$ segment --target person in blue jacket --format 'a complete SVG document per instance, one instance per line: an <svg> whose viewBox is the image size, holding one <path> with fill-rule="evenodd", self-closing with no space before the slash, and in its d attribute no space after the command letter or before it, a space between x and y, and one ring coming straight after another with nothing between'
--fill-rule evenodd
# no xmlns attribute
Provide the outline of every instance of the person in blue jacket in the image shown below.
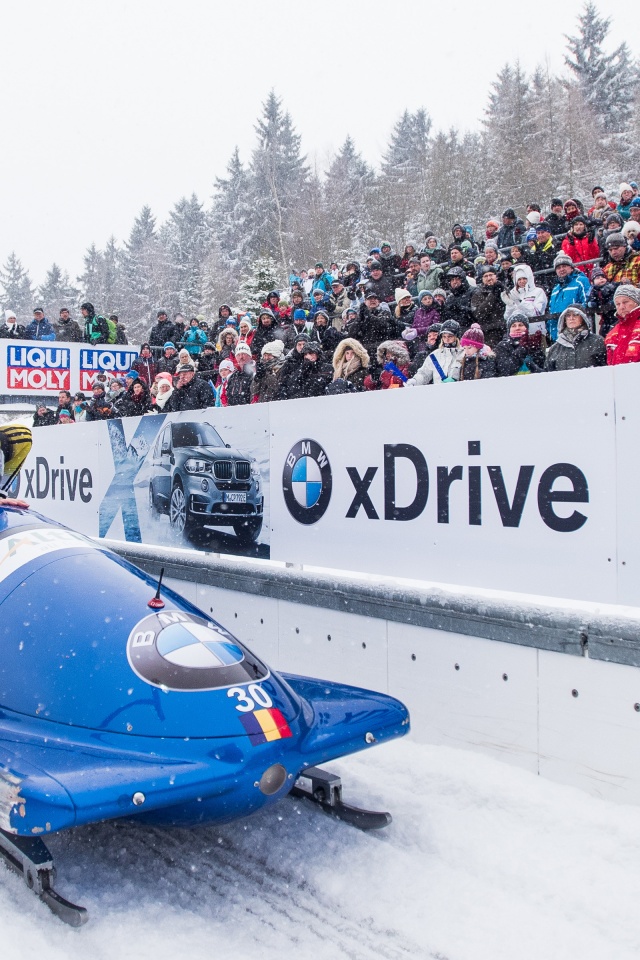
<svg viewBox="0 0 640 960"><path fill-rule="evenodd" d="M196 360L202 351L203 347L207 342L207 335L199 326L197 318L193 317L190 321L190 325L181 342L184 347L192 358Z"/></svg>
<svg viewBox="0 0 640 960"><path fill-rule="evenodd" d="M575 267L570 257L563 253L559 253L554 260L554 268L558 279L551 293L548 306L547 327L548 336L553 343L557 340L558 332L558 320L560 316L569 306L574 305L586 308L591 290L591 285L587 276Z"/></svg>
<svg viewBox="0 0 640 960"><path fill-rule="evenodd" d="M40 306L33 310L34 318L27 327L26 331L29 339L39 341L52 341L56 339L55 331L49 321L45 316L44 311Z"/></svg>

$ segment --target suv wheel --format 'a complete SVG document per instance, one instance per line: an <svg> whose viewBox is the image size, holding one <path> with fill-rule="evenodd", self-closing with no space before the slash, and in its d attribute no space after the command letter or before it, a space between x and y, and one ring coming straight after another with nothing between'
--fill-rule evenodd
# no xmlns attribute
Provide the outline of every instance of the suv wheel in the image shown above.
<svg viewBox="0 0 640 960"><path fill-rule="evenodd" d="M262 516L258 518L252 518L242 521L235 522L233 525L234 532L239 539L245 542L256 542L262 530L263 521Z"/></svg>
<svg viewBox="0 0 640 960"><path fill-rule="evenodd" d="M193 522L188 513L188 507L186 498L183 490L180 484L176 484L173 488L171 495L169 507L169 518L171 528L178 534L188 535L193 527Z"/></svg>

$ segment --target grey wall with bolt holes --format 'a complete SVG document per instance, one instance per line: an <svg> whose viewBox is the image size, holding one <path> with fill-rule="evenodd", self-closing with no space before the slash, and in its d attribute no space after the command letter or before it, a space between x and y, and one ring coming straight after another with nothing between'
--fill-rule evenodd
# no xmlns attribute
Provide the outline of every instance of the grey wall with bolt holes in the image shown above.
<svg viewBox="0 0 640 960"><path fill-rule="evenodd" d="M394 581L314 572L187 551L155 548L107 541L108 546L155 577L165 568L165 583L214 617L277 670L325 678L388 692L406 702L412 713L412 737L422 742L478 750L547 777L581 787L598 796L640 804L640 771L636 760L640 724L640 612L612 609L612 614L597 612L595 605L496 598L428 585L403 586Z"/></svg>

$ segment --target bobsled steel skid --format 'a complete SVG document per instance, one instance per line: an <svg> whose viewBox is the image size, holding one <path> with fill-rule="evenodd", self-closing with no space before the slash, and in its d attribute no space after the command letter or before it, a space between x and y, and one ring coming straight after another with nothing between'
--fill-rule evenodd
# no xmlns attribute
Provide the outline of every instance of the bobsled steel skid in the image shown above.
<svg viewBox="0 0 640 960"><path fill-rule="evenodd" d="M297 779L290 795L294 797L310 800L319 806L325 812L336 818L364 831L380 829L389 825L392 821L391 813L370 811L347 804L342 800L342 783L340 777L318 767L308 767Z"/></svg>
<svg viewBox="0 0 640 960"><path fill-rule="evenodd" d="M87 910L66 900L53 889L55 878L55 866L51 855L46 845L40 837L24 837L10 834L0 828L0 855L13 870L22 876L26 884L49 908L62 921L74 927L83 925L88 919Z"/></svg>

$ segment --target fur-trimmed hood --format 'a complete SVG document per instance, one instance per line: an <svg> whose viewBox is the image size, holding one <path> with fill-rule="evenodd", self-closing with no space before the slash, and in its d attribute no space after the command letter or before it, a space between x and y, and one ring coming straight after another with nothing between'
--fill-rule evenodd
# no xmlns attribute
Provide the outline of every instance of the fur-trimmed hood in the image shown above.
<svg viewBox="0 0 640 960"><path fill-rule="evenodd" d="M232 347L234 347L238 340L239 336L238 331L231 327L224 327L220 332L217 339L217 350L221 351L224 345L223 341L228 333L233 335L233 342Z"/></svg>
<svg viewBox="0 0 640 960"><path fill-rule="evenodd" d="M334 352L333 359L333 366L334 370L338 370L343 362L345 353L347 349L352 349L355 355L363 368L368 368L370 361L368 353L362 344L357 340L353 338L345 338L337 346Z"/></svg>
<svg viewBox="0 0 640 960"><path fill-rule="evenodd" d="M396 340L390 340L381 342L377 349L377 359L379 364L383 364L383 353L387 352L392 355L393 360L396 365L408 365L410 361L409 351L406 345L402 341Z"/></svg>

